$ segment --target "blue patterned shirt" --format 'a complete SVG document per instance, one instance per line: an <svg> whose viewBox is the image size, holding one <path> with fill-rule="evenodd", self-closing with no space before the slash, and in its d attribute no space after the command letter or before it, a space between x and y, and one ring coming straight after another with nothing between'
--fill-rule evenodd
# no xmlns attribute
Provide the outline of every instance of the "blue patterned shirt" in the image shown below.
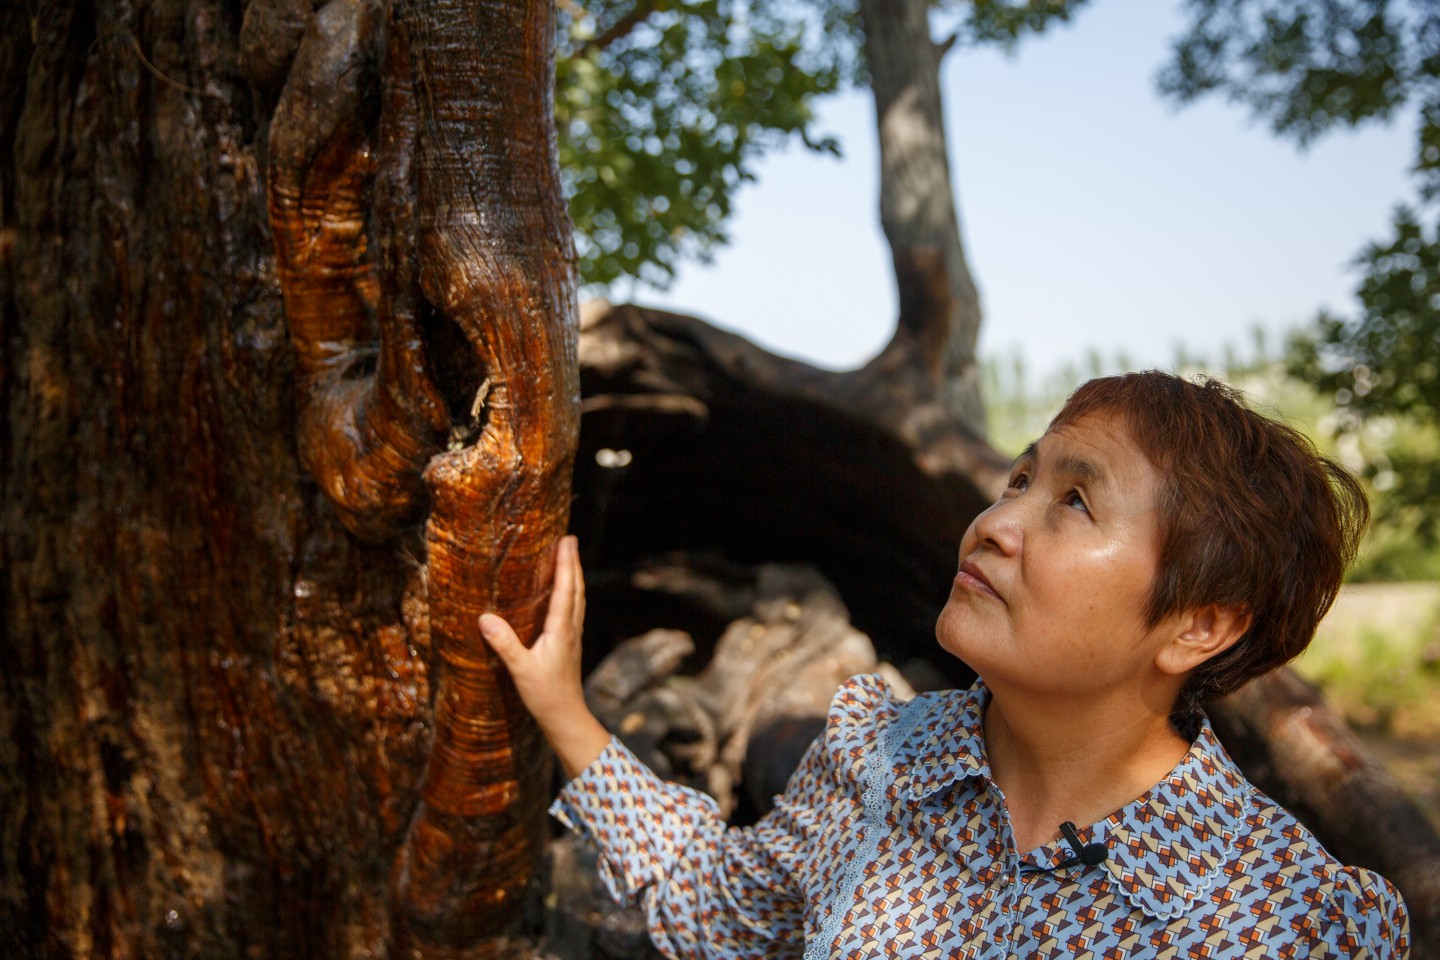
<svg viewBox="0 0 1440 960"><path fill-rule="evenodd" d="M659 780L616 740L560 794L552 811L562 822L591 836L599 846L601 874L616 899L647 911L652 939L665 954L678 957L1074 958L1088 960L1131 958L1402 958L1408 955L1408 920L1402 900L1387 880L1370 871L1342 866L1288 813L1246 781L1205 723L1182 761L1154 788L1106 819L1078 830L1080 843L1104 845L1102 863L1078 863L1065 839L1028 851L1016 850L1002 795L990 776L982 733L986 688L923 695L899 704L880 677L862 675L843 684L831 705L826 731L810 748L774 809L751 828L726 828L711 797Z"/></svg>

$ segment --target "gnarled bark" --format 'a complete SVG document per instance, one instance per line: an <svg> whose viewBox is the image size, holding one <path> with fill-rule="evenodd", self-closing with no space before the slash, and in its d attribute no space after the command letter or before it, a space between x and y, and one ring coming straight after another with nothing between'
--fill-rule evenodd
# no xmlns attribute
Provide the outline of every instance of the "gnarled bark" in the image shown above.
<svg viewBox="0 0 1440 960"><path fill-rule="evenodd" d="M451 955L514 930L518 902L538 852L549 768L542 740L477 630L480 613L501 612L527 637L537 632L549 586L550 552L568 520L569 476L578 425L570 238L555 161L551 98L553 11L548 3L397 3L388 17L370 0L334 0L315 15L288 75L270 130L270 211L301 396L300 453L348 529L367 539L390 539L427 507L428 632L437 658L434 729L421 795L393 872L391 949L403 956ZM379 205L383 271L370 258L367 227L377 142L384 174ZM379 128L366 113L368 87L381 89ZM385 44L383 84L377 68Z"/></svg>
<svg viewBox="0 0 1440 960"><path fill-rule="evenodd" d="M394 4L336 0L314 11L308 0L101 2L5 9L0 54L7 97L0 99L0 246L6 252L0 278L4 594L0 649L0 940L8 956L318 957L486 955L502 949L538 848L550 763L475 632L477 613L491 608L533 633L567 510L578 406L571 251L550 130L551 11L545 3Z"/></svg>
<svg viewBox="0 0 1440 960"><path fill-rule="evenodd" d="M421 332L417 327L413 254L415 106L403 23L391 24L380 129L374 129L386 11L374 0L333 0L315 13L301 42L269 127L269 207L279 275L295 359L300 411L299 446L301 457L348 528L362 538L384 541L418 519L426 507L421 473L443 442L450 418L429 372ZM386 257L383 284L367 227L373 193L380 202L374 219ZM377 151L386 170L379 191L375 190Z"/></svg>
<svg viewBox="0 0 1440 960"><path fill-rule="evenodd" d="M432 505L426 533L431 581L431 632L443 669L437 692L436 733L418 809L397 869L394 905L397 945L403 954L439 954L515 928L518 902L540 850L550 761L541 738L497 660L478 635L478 616L489 609L506 617L524 638L538 634L548 596L554 545L566 528L579 416L572 241L560 187L553 130L553 4L545 0L517 3L403 3L400 18L413 39L412 66L421 94L416 159L418 178L417 267L425 299L460 329L484 377L463 409L475 418L469 436L458 430L447 450L432 459L424 475Z"/></svg>

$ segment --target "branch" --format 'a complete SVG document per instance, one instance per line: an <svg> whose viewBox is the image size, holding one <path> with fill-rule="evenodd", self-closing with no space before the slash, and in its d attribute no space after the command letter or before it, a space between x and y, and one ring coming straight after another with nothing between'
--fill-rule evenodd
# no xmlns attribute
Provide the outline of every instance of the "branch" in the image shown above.
<svg viewBox="0 0 1440 960"><path fill-rule="evenodd" d="M581 56L593 51L601 51L628 35L651 15L664 9L669 5L667 0L638 0L636 6L602 33L585 41L576 51L576 55Z"/></svg>
<svg viewBox="0 0 1440 960"><path fill-rule="evenodd" d="M426 305L421 331L431 344L449 411L468 420L424 470L430 637L436 655L434 733L417 808L396 859L390 896L390 955L415 959L492 956L505 951L543 842L552 760L502 665L479 636L478 615L488 611L504 616L524 639L538 635L549 594L555 546L567 527L579 414L574 252L555 151L553 88L554 0L396 0L390 32L408 42L409 72L416 78L415 209L413 252L418 300Z"/></svg>

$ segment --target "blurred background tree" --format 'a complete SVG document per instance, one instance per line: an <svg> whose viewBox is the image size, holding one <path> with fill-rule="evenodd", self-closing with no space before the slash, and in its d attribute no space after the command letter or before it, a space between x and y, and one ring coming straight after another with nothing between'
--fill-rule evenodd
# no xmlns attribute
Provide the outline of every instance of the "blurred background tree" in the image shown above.
<svg viewBox="0 0 1440 960"><path fill-rule="evenodd" d="M1407 532L1433 548L1440 530L1440 515L1430 508L1440 491L1440 241L1436 201L1440 199L1440 6L1423 0L1328 0L1303 4L1275 0L1185 0L1189 21L1158 81L1163 94L1183 104L1213 93L1223 94L1303 148L1332 130L1413 117L1415 125L1414 200L1394 212L1391 237L1369 242L1358 255L1357 311L1349 316L1325 312L1291 344L1288 361L1292 374L1314 385L1337 406L1331 428L1359 459L1371 486L1382 530ZM1391 574L1416 575L1401 564Z"/></svg>
<svg viewBox="0 0 1440 960"><path fill-rule="evenodd" d="M813 101L853 83L873 90L882 158L880 215L894 258L900 305L896 336L876 365L889 381L908 380L917 385L901 405L913 407L934 398L976 434L985 432L975 345L981 321L980 301L961 242L941 107L939 63L956 46L1011 45L1068 17L1087 0L889 0L883 3L866 0L601 0L585 5L568 0L560 4L557 123L582 280L596 289L628 279L664 288L684 258L704 258L724 241L735 190L754 177L752 166L761 155L795 137L811 149L839 154L840 144L815 130Z"/></svg>
<svg viewBox="0 0 1440 960"><path fill-rule="evenodd" d="M754 165L765 153L797 138L808 149L840 155L841 143L816 128L814 101L854 84L869 84L858 0L594 0L588 3L560 0L556 101L561 163L569 192L582 280L596 288L627 280L665 288L684 259L700 259L727 240L725 225L737 189L754 178ZM1028 33L1037 33L1087 2L1056 3L1025 0L923 0L947 35L940 45L1012 45Z"/></svg>

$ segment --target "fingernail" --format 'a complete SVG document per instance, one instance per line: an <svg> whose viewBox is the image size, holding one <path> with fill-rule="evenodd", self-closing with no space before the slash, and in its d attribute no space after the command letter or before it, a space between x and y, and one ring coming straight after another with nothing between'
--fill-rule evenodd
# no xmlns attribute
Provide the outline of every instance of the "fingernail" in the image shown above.
<svg viewBox="0 0 1440 960"><path fill-rule="evenodd" d="M486 612L479 617L479 624L482 634L487 637L493 637L499 633L499 618L494 615Z"/></svg>

